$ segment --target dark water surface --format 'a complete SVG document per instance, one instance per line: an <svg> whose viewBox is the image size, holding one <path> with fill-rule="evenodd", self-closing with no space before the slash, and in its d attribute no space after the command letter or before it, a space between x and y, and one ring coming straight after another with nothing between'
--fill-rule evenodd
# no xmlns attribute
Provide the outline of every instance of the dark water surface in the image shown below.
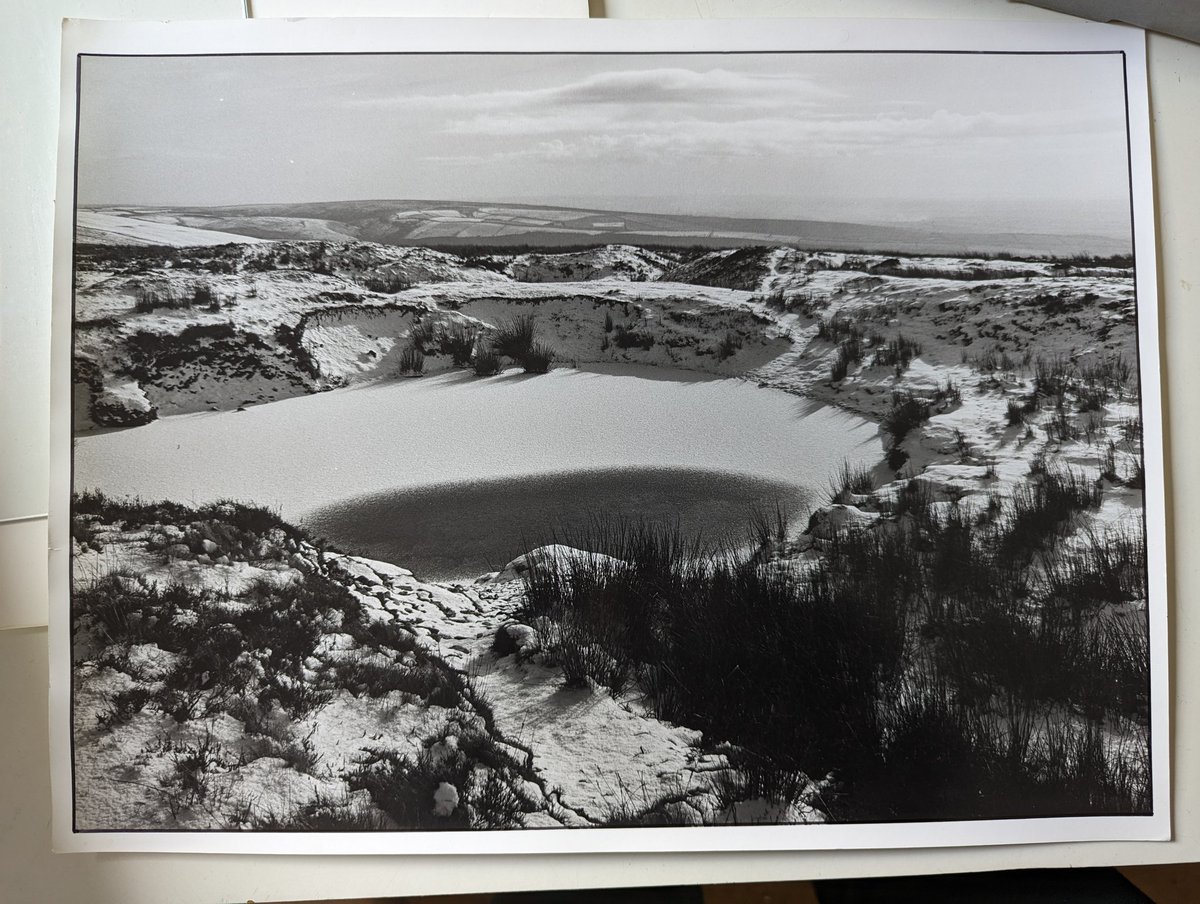
<svg viewBox="0 0 1200 904"><path fill-rule="evenodd" d="M773 512L777 502L794 516L799 514L806 494L800 486L741 474L688 468L623 468L583 471L385 491L325 506L304 519L305 526L344 550L401 565L425 580L465 579L498 569L531 548L584 535L596 517L608 516L677 525L684 536L708 543L741 541L748 535L748 518L756 506Z"/></svg>

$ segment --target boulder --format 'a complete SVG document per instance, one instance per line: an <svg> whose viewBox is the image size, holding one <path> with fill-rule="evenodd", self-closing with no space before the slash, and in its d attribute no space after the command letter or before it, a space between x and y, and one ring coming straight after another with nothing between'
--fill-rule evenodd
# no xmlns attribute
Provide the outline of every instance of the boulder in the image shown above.
<svg viewBox="0 0 1200 904"><path fill-rule="evenodd" d="M107 385L93 396L90 407L91 419L97 426L108 427L118 427L137 426L151 422L157 418L157 410L149 401L144 392L136 381Z"/></svg>
<svg viewBox="0 0 1200 904"><path fill-rule="evenodd" d="M828 540L833 538L835 534L867 529L873 526L880 518L879 513L865 512L853 505L835 504L820 508L812 514L806 533L817 539Z"/></svg>
<svg viewBox="0 0 1200 904"><path fill-rule="evenodd" d="M428 755L431 764L438 767L447 760L452 760L457 756L459 749L457 736L451 735L429 746Z"/></svg>
<svg viewBox="0 0 1200 904"><path fill-rule="evenodd" d="M514 653L520 656L528 656L538 649L536 633L532 627L515 622L509 622L500 626L495 635L492 648L496 654L503 657Z"/></svg>
<svg viewBox="0 0 1200 904"><path fill-rule="evenodd" d="M497 583L522 579L531 569L554 567L570 570L580 563L585 563L591 566L616 565L620 561L604 554L590 552L559 544L552 544L534 549L508 563L490 582Z"/></svg>
<svg viewBox="0 0 1200 904"><path fill-rule="evenodd" d="M289 566L303 572L312 572L316 571L315 565L298 553L293 553L288 559Z"/></svg>
<svg viewBox="0 0 1200 904"><path fill-rule="evenodd" d="M363 562L355 558L347 557L341 557L333 560L330 564L330 570L336 574L351 581L360 580L371 585L382 585L382 580L377 572Z"/></svg>
<svg viewBox="0 0 1200 904"><path fill-rule="evenodd" d="M434 793L434 802L433 815L441 817L447 817L453 814L459 803L459 792L455 786L447 782L441 782Z"/></svg>

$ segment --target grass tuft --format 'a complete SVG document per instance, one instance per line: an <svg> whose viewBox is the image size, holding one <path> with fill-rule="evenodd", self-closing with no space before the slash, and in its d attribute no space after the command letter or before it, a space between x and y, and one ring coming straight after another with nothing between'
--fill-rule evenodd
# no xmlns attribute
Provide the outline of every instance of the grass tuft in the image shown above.
<svg viewBox="0 0 1200 904"><path fill-rule="evenodd" d="M519 360L525 373L530 374L546 374L556 357L556 353L551 347L540 341L534 341L528 350Z"/></svg>
<svg viewBox="0 0 1200 904"><path fill-rule="evenodd" d="M875 365L884 366L894 366L902 370L907 368L912 359L920 355L922 350L919 343L901 334L897 334L895 338L876 349L874 359Z"/></svg>
<svg viewBox="0 0 1200 904"><path fill-rule="evenodd" d="M405 348L401 353L398 360L396 371L400 376L419 376L424 372L425 356L418 346L414 345Z"/></svg>
<svg viewBox="0 0 1200 904"><path fill-rule="evenodd" d="M347 779L351 791L365 790L377 807L404 829L432 830L507 829L523 827L526 814L536 809L517 789L524 769L484 731L452 722L441 733L427 738L415 758L387 750L371 751L352 771Z"/></svg>
<svg viewBox="0 0 1200 904"><path fill-rule="evenodd" d="M501 359L491 346L481 346L476 349L472 362L472 367L476 376L490 376L498 374L501 369Z"/></svg>
<svg viewBox="0 0 1200 904"><path fill-rule="evenodd" d="M848 461L844 461L838 473L831 479L830 488L830 501L836 504L849 503L854 496L869 495L875 490L875 480L873 469L865 465L851 465Z"/></svg>
<svg viewBox="0 0 1200 904"><path fill-rule="evenodd" d="M423 319L416 320L410 330L409 337L411 346L423 354L429 354L430 350L438 347L441 337L441 326L431 319Z"/></svg>
<svg viewBox="0 0 1200 904"><path fill-rule="evenodd" d="M461 323L457 323L441 332L439 350L441 354L450 356L455 366L462 367L468 366L472 359L472 354L475 349L479 331Z"/></svg>
<svg viewBox="0 0 1200 904"><path fill-rule="evenodd" d="M838 382L844 379L848 372L850 364L860 362L863 356L863 347L861 339L857 336L851 335L839 342L830 371L831 382Z"/></svg>
<svg viewBox="0 0 1200 904"><path fill-rule="evenodd" d="M532 349L535 337L535 323L532 315L521 315L499 325L492 339L492 344L497 354L520 362Z"/></svg>
<svg viewBox="0 0 1200 904"><path fill-rule="evenodd" d="M892 404L882 421L882 428L891 438L891 447L898 447L907 436L909 432L917 427L930 417L931 412L929 403L915 396L905 393L893 393Z"/></svg>

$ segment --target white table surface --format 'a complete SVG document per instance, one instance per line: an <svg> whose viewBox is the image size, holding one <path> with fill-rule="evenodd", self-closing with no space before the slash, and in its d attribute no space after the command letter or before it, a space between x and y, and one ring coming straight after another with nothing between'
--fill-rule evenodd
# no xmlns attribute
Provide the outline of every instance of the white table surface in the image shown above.
<svg viewBox="0 0 1200 904"><path fill-rule="evenodd" d="M1174 842L1069 844L961 849L811 853L501 857L292 857L169 855L57 855L50 853L46 693L45 567L50 291L59 18L240 18L242 0L0 0L0 319L0 901L105 904L291 900L549 888L755 881L997 869L1200 861L1200 546L1193 509L1200 505L1200 422L1200 356L1190 346L1200 335L1200 57L1200 46L1157 35L1148 38L1158 214L1164 393L1167 417L1173 708ZM1056 20L1064 16L999 0L591 0L592 13L614 17L844 16L850 17ZM434 7L464 15L472 12L583 15L585 0L370 2L370 10L426 15ZM352 0L260 0L256 15L310 13L320 6L348 11Z"/></svg>

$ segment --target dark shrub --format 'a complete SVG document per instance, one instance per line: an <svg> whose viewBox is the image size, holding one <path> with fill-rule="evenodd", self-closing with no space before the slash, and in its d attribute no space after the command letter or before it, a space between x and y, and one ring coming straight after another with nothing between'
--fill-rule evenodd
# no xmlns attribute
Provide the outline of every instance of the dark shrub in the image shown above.
<svg viewBox="0 0 1200 904"><path fill-rule="evenodd" d="M109 729L128 722L135 715L140 712L152 698L152 694L147 688L140 686L135 686L127 690L118 692L109 697L109 709L98 715L97 720L99 727Z"/></svg>
<svg viewBox="0 0 1200 904"><path fill-rule="evenodd" d="M743 340L741 336L732 332L727 332L719 344L717 350L716 356L718 361L727 359L733 356L739 350L743 347Z"/></svg>
<svg viewBox="0 0 1200 904"><path fill-rule="evenodd" d="M394 692L406 693L435 705L457 706L461 700L460 683L451 677L450 671L444 664L431 662L427 657L423 657L411 667L397 662L383 662L361 659L340 663L337 667L338 682L356 696L363 694L375 698Z"/></svg>
<svg viewBox="0 0 1200 904"><path fill-rule="evenodd" d="M718 776L715 786L718 802L724 808L729 808L741 801L754 800L766 800L785 805L800 802L811 787L808 777L796 768L779 764L767 757L758 755L744 749L739 749L727 755L729 768Z"/></svg>
<svg viewBox="0 0 1200 904"><path fill-rule="evenodd" d="M204 602L204 595L177 584L163 591L143 577L134 577L115 570L92 582L75 588L71 596L77 641L86 639L89 635L104 645L155 643L164 649L173 650L181 637L180 629L174 624L174 617L180 608L189 609Z"/></svg>
<svg viewBox="0 0 1200 904"><path fill-rule="evenodd" d="M893 447L899 446L910 431L919 426L931 415L929 404L924 400L905 393L895 393L892 399L892 405L882 421L882 428L891 438Z"/></svg>
<svg viewBox="0 0 1200 904"><path fill-rule="evenodd" d="M277 832L357 832L384 831L390 827L384 814L374 808L356 806L348 796L345 801L329 800L318 794L312 802L303 805L293 813L283 815L250 813L248 820L254 830Z"/></svg>
<svg viewBox="0 0 1200 904"><path fill-rule="evenodd" d="M1061 536L1077 513L1100 507L1101 489L1096 483L1087 479L1079 472L1065 468L1045 471L1015 490L1010 501L1007 530L1000 540L1000 550L1009 556L1027 555L1043 547L1047 541Z"/></svg>
<svg viewBox="0 0 1200 904"><path fill-rule="evenodd" d="M416 321L410 329L409 338L411 346L423 354L430 354L430 349L439 345L441 333L439 325L430 319L421 319Z"/></svg>
<svg viewBox="0 0 1200 904"><path fill-rule="evenodd" d="M530 374L543 374L547 373L556 356L554 350L549 346L539 341L535 341L528 350L519 360L525 373Z"/></svg>
<svg viewBox="0 0 1200 904"><path fill-rule="evenodd" d="M838 313L828 318L824 318L818 321L817 337L832 343L839 343L846 339L862 340L865 335L865 330L858 322L849 315Z"/></svg>
<svg viewBox="0 0 1200 904"><path fill-rule="evenodd" d="M480 346L475 352L472 362L474 373L478 376L491 376L499 373L501 369L501 359L490 346Z"/></svg>
<svg viewBox="0 0 1200 904"><path fill-rule="evenodd" d="M524 825L524 814L535 809L514 787L523 770L486 733L474 728L463 728L456 733L449 727L442 733L427 739L422 751L415 757L402 756L392 751L373 751L347 776L351 790L366 789L374 803L404 829L445 830L519 828ZM443 783L453 786L458 795L458 803L448 813L435 813L435 794ZM451 736L456 737L457 745L436 755L433 749Z"/></svg>
<svg viewBox="0 0 1200 904"><path fill-rule="evenodd" d="M402 272L391 270L380 270L365 276L362 280L362 285L370 291L385 294L394 294L412 288L415 283Z"/></svg>
<svg viewBox="0 0 1200 904"><path fill-rule="evenodd" d="M749 515L749 532L752 543L759 549L766 549L785 542L787 538L789 519L789 513L783 505L777 502L772 508L756 505L752 506Z"/></svg>
<svg viewBox="0 0 1200 904"><path fill-rule="evenodd" d="M991 786L986 740L968 709L954 705L948 689L934 686L907 695L887 716L887 737L878 761L857 772L842 795L829 802L834 820L852 822L874 819L964 819L985 816L992 801L981 799L982 790Z"/></svg>
<svg viewBox="0 0 1200 904"><path fill-rule="evenodd" d="M492 345L498 355L520 361L530 352L534 344L535 332L534 318L530 315L520 315L499 325L492 339Z"/></svg>
<svg viewBox="0 0 1200 904"><path fill-rule="evenodd" d="M834 503L847 503L852 495L866 495L872 493L875 488L875 480L872 468L864 465L855 466L844 460L839 472L831 479L830 488L830 501Z"/></svg>
<svg viewBox="0 0 1200 904"><path fill-rule="evenodd" d="M423 373L425 364L425 356L415 345L404 348L399 357L396 372L402 376L418 376Z"/></svg>
<svg viewBox="0 0 1200 904"><path fill-rule="evenodd" d="M1145 598L1146 592L1143 568L1146 560L1145 544L1140 534L1127 531L1109 531L1103 534L1087 531L1085 545L1078 545L1070 549L1057 551L1046 564L1045 579L1049 600L1066 607L1073 615L1077 624L1082 613L1106 606L1124 603ZM1081 505L1090 505L1090 498L1083 498Z"/></svg>
<svg viewBox="0 0 1200 904"><path fill-rule="evenodd" d="M832 382L837 382L845 378L850 364L861 361L863 354L861 341L857 337L851 336L841 342L838 346L834 361L831 367L830 376Z"/></svg>
<svg viewBox="0 0 1200 904"><path fill-rule="evenodd" d="M651 525L606 525L593 549L616 556L600 559L589 557L532 568L527 578L529 617L547 616L555 626L542 646L555 651L566 650L572 679L617 682L636 671L651 692L658 717L688 724L752 748L780 764L821 774L846 760L871 733L882 688L896 679L903 642L904 602L886 591L895 581L878 579L871 594L851 593L841 584L840 571L824 570L810 582L799 582L786 572L766 571L684 545L675 531ZM837 726L854 723L863 734L851 739Z"/></svg>
<svg viewBox="0 0 1200 904"><path fill-rule="evenodd" d="M909 454L899 446L892 446L886 453L885 460L888 466L892 471L899 472L909 460Z"/></svg>
<svg viewBox="0 0 1200 904"><path fill-rule="evenodd" d="M96 530L94 525L91 520L79 515L75 515L71 518L70 531L71 537L80 544L80 546L86 548L96 540Z"/></svg>
<svg viewBox="0 0 1200 904"><path fill-rule="evenodd" d="M652 333L628 328L623 325L619 325L614 329L612 341L620 349L638 348L647 351L655 345L656 339Z"/></svg>
<svg viewBox="0 0 1200 904"><path fill-rule="evenodd" d="M1063 395L1070 384L1071 375L1074 369L1068 359L1061 355L1057 355L1051 358L1038 357L1034 363L1034 383L1033 394L1038 397L1049 398Z"/></svg>
<svg viewBox="0 0 1200 904"><path fill-rule="evenodd" d="M898 334L895 338L875 350L874 364L878 365L898 367L902 369L907 368L912 359L921 354L921 347L919 343L906 337L902 334Z"/></svg>
<svg viewBox="0 0 1200 904"><path fill-rule="evenodd" d="M472 352L475 348L478 330L471 328L464 324L458 323L443 331L440 338L440 353L450 355L455 366L464 367L471 363Z"/></svg>

